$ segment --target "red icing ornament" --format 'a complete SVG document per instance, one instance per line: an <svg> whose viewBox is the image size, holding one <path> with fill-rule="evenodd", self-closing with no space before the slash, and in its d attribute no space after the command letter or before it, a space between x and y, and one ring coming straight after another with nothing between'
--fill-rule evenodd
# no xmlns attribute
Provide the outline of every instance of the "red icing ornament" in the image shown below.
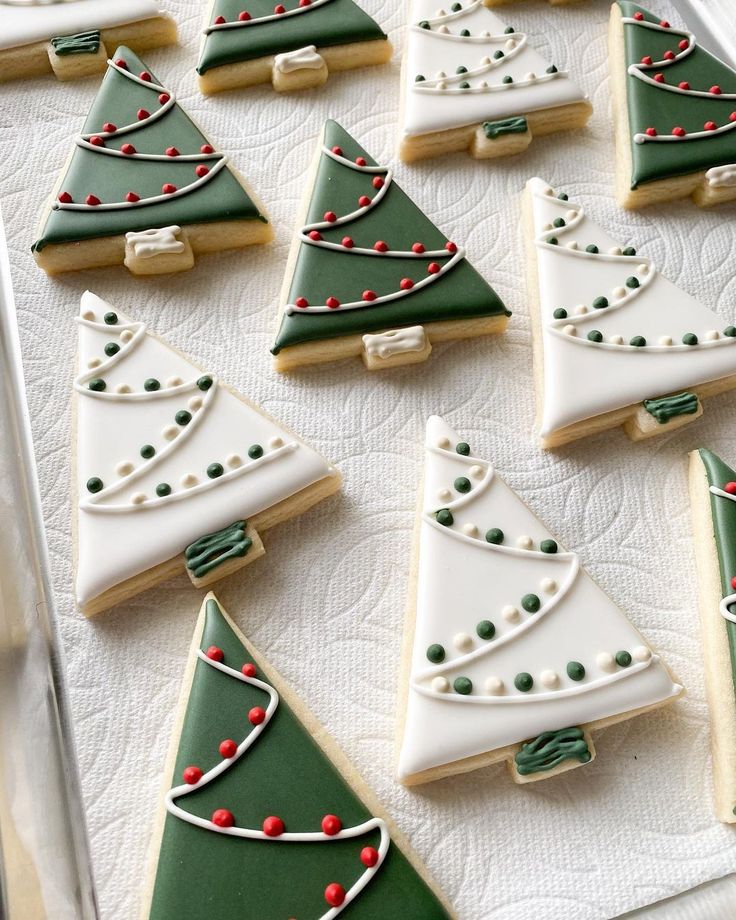
<svg viewBox="0 0 736 920"><path fill-rule="evenodd" d="M373 247L375 251L384 252L388 251L389 247L387 243L382 240L377 240Z"/></svg>
<svg viewBox="0 0 736 920"><path fill-rule="evenodd" d="M341 244L344 248L351 249L354 247L354 242L352 238L348 236L342 238Z"/></svg>
<svg viewBox="0 0 736 920"><path fill-rule="evenodd" d="M340 832L342 828L342 821L335 815L329 814L324 816L321 823L322 831L329 836L334 836Z"/></svg>
<svg viewBox="0 0 736 920"><path fill-rule="evenodd" d="M372 179L372 184L375 189L379 189L383 187L385 181L379 176L377 176Z"/></svg>
<svg viewBox="0 0 736 920"><path fill-rule="evenodd" d="M432 262L428 264L427 270L429 274L435 274L439 273L441 269L440 265L436 262Z"/></svg>
<svg viewBox="0 0 736 920"><path fill-rule="evenodd" d="M731 584L732 588L736 589L736 576L733 576L731 580Z"/></svg>
<svg viewBox="0 0 736 920"><path fill-rule="evenodd" d="M708 131L712 131L717 129L717 124L713 121L707 121L704 125L704 129Z"/></svg>
<svg viewBox="0 0 736 920"><path fill-rule="evenodd" d="M177 191L177 187L170 183L165 183L162 187L162 194L172 194Z"/></svg>
<svg viewBox="0 0 736 920"><path fill-rule="evenodd" d="M72 203L73 199L69 192L63 191L58 196L58 200L63 203Z"/></svg>
<svg viewBox="0 0 736 920"><path fill-rule="evenodd" d="M445 245L445 249L449 252L453 254L457 252L457 245L451 241L447 241Z"/></svg>
<svg viewBox="0 0 736 920"><path fill-rule="evenodd" d="M324 215L324 220L327 222L335 222L337 219L337 215L331 211L327 211Z"/></svg>
<svg viewBox="0 0 736 920"><path fill-rule="evenodd" d="M677 126L672 129L672 134L677 137L684 137L686 133L684 129L679 126Z"/></svg>
<svg viewBox="0 0 736 920"><path fill-rule="evenodd" d="M306 7L310 5L311 5L311 0L299 0L299 7Z"/></svg>
<svg viewBox="0 0 736 920"><path fill-rule="evenodd" d="M690 86L689 82L685 81L683 81L678 84L679 88L685 90L689 90Z"/></svg>
<svg viewBox="0 0 736 920"><path fill-rule="evenodd" d="M169 100L171 96L167 93L161 93L158 98L159 103L162 105L166 104Z"/></svg>
<svg viewBox="0 0 736 920"><path fill-rule="evenodd" d="M103 132L108 133L112 133L117 130L117 126L112 123L107 122L103 124Z"/></svg>
<svg viewBox="0 0 736 920"><path fill-rule="evenodd" d="M140 79L146 82L151 82L152 80L151 74L147 71L142 71L139 75Z"/></svg>
<svg viewBox="0 0 736 920"><path fill-rule="evenodd" d="M225 739L220 744L218 749L220 754L223 758L232 758L237 752L237 743L231 739Z"/></svg>
<svg viewBox="0 0 736 920"><path fill-rule="evenodd" d="M179 150L175 147L169 147L165 149L165 154L170 157L176 157L180 155Z"/></svg>
<svg viewBox="0 0 736 920"><path fill-rule="evenodd" d="M121 152L127 155L132 155L136 153L136 148L131 143L126 143L121 146Z"/></svg>
<svg viewBox="0 0 736 920"><path fill-rule="evenodd" d="M648 127L645 132L647 136L653 137L657 136L657 132L655 128L653 127Z"/></svg>
<svg viewBox="0 0 736 920"><path fill-rule="evenodd" d="M203 178L205 176L209 173L209 167L202 165L198 165L195 169L195 173L199 178Z"/></svg>
<svg viewBox="0 0 736 920"><path fill-rule="evenodd" d="M361 861L367 868L371 868L375 866L379 859L379 853L374 847L364 847L361 851L360 857Z"/></svg>
<svg viewBox="0 0 736 920"><path fill-rule="evenodd" d="M670 23L666 20L661 20L659 25L663 28L668 29L670 28Z"/></svg>
<svg viewBox="0 0 736 920"><path fill-rule="evenodd" d="M656 73L653 78L656 82L660 83L664 83L665 81L664 75L661 73Z"/></svg>
<svg viewBox="0 0 736 920"><path fill-rule="evenodd" d="M367 196L363 195L358 198L358 203L360 207L368 207L371 203L371 199Z"/></svg>
<svg viewBox="0 0 736 920"><path fill-rule="evenodd" d="M663 56L665 60L674 60L676 57L675 53L671 50L667 50L664 54Z"/></svg>
<svg viewBox="0 0 736 920"><path fill-rule="evenodd" d="M116 59L114 62L115 65L120 68L125 70L129 70L127 64L125 60L121 58L122 59Z"/></svg>
<svg viewBox="0 0 736 920"><path fill-rule="evenodd" d="M326 887L324 895L326 902L332 907L339 907L344 903L346 895L345 889L338 883L331 883Z"/></svg>
<svg viewBox="0 0 736 920"><path fill-rule="evenodd" d="M680 50L686 50L689 46L689 41L686 39L684 39L679 42L678 46Z"/></svg>
<svg viewBox="0 0 736 920"><path fill-rule="evenodd" d="M340 307L340 302L335 296L331 296L326 299L326 306L331 309L336 309Z"/></svg>
<svg viewBox="0 0 736 920"><path fill-rule="evenodd" d="M266 717L266 712L260 707L253 707L248 714L248 719L251 724L255 725L259 725L263 723Z"/></svg>
<svg viewBox="0 0 736 920"><path fill-rule="evenodd" d="M377 299L377 293L371 290L365 290L362 294L362 299L365 301L371 302Z"/></svg>
<svg viewBox="0 0 736 920"><path fill-rule="evenodd" d="M412 279L408 278L403 278L400 283L400 288L403 290L410 290L414 287L414 283Z"/></svg>
<svg viewBox="0 0 736 920"><path fill-rule="evenodd" d="M269 837L277 837L282 835L285 830L284 822L278 816L268 816L263 823L263 832Z"/></svg>
<svg viewBox="0 0 736 920"><path fill-rule="evenodd" d="M721 88L717 85L713 85L709 90L710 93L716 95L720 95L722 92Z"/></svg>
<svg viewBox="0 0 736 920"><path fill-rule="evenodd" d="M724 491L729 494L736 495L736 482L730 481L724 485Z"/></svg>
<svg viewBox="0 0 736 920"><path fill-rule="evenodd" d="M134 203L140 201L140 196L130 190L125 196L125 200L130 203Z"/></svg>
<svg viewBox="0 0 736 920"><path fill-rule="evenodd" d="M101 204L101 200L96 196L92 194L86 196L85 201L87 205L94 206Z"/></svg>
<svg viewBox="0 0 736 920"><path fill-rule="evenodd" d="M343 151L341 147L337 146L333 146L331 149L333 154L337 155L338 156L343 156Z"/></svg>
<svg viewBox="0 0 736 920"><path fill-rule="evenodd" d="M367 162L364 157L359 156L355 160L356 165L363 167L367 166Z"/></svg>
<svg viewBox="0 0 736 920"><path fill-rule="evenodd" d="M183 772L183 776L184 782L190 785L196 784L203 777L203 771L197 766L192 765L185 768Z"/></svg>
<svg viewBox="0 0 736 920"><path fill-rule="evenodd" d="M238 17L239 21L248 21L252 18L249 12L244 10L239 13Z"/></svg>
<svg viewBox="0 0 736 920"><path fill-rule="evenodd" d="M286 12L286 10L284 6L280 4L274 8L274 13L278 14L282 14Z"/></svg>
<svg viewBox="0 0 736 920"><path fill-rule="evenodd" d="M228 809L218 809L213 812L211 820L217 826L223 828L228 828L233 826L235 822L233 814Z"/></svg>
<svg viewBox="0 0 736 920"><path fill-rule="evenodd" d="M208 144L203 144L200 149L200 152L204 154L210 154L214 152L214 150L212 146Z"/></svg>
<svg viewBox="0 0 736 920"><path fill-rule="evenodd" d="M322 238L321 234L317 231L315 230L311 230L308 235L310 239L314 241L318 241L322 239Z"/></svg>
<svg viewBox="0 0 736 920"><path fill-rule="evenodd" d="M421 254L426 250L423 244L419 242L415 242L411 247L413 252L417 254Z"/></svg>
<svg viewBox="0 0 736 920"><path fill-rule="evenodd" d="M303 309L309 306L308 300L302 296L296 298L295 303L296 307ZM243 673L245 673L245 668L249 666L245 665L243 667ZM254 676L252 675L245 675L248 676Z"/></svg>
<svg viewBox="0 0 736 920"><path fill-rule="evenodd" d="M89 142L94 146L104 147L106 142L99 136L95 135L89 138Z"/></svg>
<svg viewBox="0 0 736 920"><path fill-rule="evenodd" d="M256 668L254 664L250 663L246 663L242 666L241 670L244 676L251 678L255 677L256 673ZM297 301L297 306L301 305ZM302 300L305 298L300 298L298 300Z"/></svg>
<svg viewBox="0 0 736 920"><path fill-rule="evenodd" d="M218 25L223 24L226 22L225 18L221 15L220 15L215 18L214 23Z"/></svg>
<svg viewBox="0 0 736 920"><path fill-rule="evenodd" d="M138 120L142 120L146 119L150 117L150 113L142 108L137 111L137 116Z"/></svg>
<svg viewBox="0 0 736 920"><path fill-rule="evenodd" d="M205 653L207 658L214 661L219 662L223 662L224 658L224 652L218 647L213 645L208 648Z"/></svg>
<svg viewBox="0 0 736 920"><path fill-rule="evenodd" d="M647 65L651 65L653 62L652 57L648 55L647 55L643 57L642 56L641 62L642 64Z"/></svg>
<svg viewBox="0 0 736 920"><path fill-rule="evenodd" d="M736 111L734 112L732 112L729 116L729 120L733 122L734 121L736 121Z"/></svg>
<svg viewBox="0 0 736 920"><path fill-rule="evenodd" d="M643 21L644 17L644 13L638 11L634 13L634 17L633 18L638 21Z"/></svg>

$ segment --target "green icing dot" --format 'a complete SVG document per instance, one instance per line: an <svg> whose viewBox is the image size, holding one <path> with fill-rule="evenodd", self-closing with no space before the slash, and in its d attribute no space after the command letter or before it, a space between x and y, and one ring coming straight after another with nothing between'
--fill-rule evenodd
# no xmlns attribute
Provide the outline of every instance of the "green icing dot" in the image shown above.
<svg viewBox="0 0 736 920"><path fill-rule="evenodd" d="M112 357L120 351L120 347L117 343L113 342L108 342L104 347L104 352L108 357Z"/></svg>
<svg viewBox="0 0 736 920"><path fill-rule="evenodd" d="M495 634L495 626L490 620L482 620L477 624L476 631L478 635L481 639L488 640L492 639Z"/></svg>
<svg viewBox="0 0 736 920"><path fill-rule="evenodd" d="M415 77L415 82L423 82L427 79L422 75L420 74Z"/></svg>
<svg viewBox="0 0 736 920"><path fill-rule="evenodd" d="M186 426L191 421L192 417L191 413L186 410L180 410L175 414L174 418L177 424L181 426Z"/></svg>
<svg viewBox="0 0 736 920"><path fill-rule="evenodd" d="M466 456L470 455L470 447L468 443L464 442L459 442L456 446L456 452L461 455Z"/></svg>
<svg viewBox="0 0 736 920"><path fill-rule="evenodd" d="M102 490L103 486L102 480L98 477L92 477L87 481L86 486L89 492L94 494Z"/></svg>
<svg viewBox="0 0 736 920"><path fill-rule="evenodd" d="M464 81L465 82L463 82L459 84L459 88L463 89L467 89L471 88L469 83Z"/></svg>
<svg viewBox="0 0 736 920"><path fill-rule="evenodd" d="M505 84L509 84L513 83L513 78L509 75L505 75L502 79L502 83Z"/></svg>
<svg viewBox="0 0 736 920"><path fill-rule="evenodd" d="M569 198L568 194L564 192L560 192L557 196L558 200L564 201L568 201L570 199Z"/></svg>
<svg viewBox="0 0 736 920"><path fill-rule="evenodd" d="M500 50L496 50L498 51L495 51L493 57L498 60L504 57L504 52Z"/></svg>
<svg viewBox="0 0 736 920"><path fill-rule="evenodd" d="M452 12L457 12L461 10L463 6L459 3L457 2L452 4L451 9Z"/></svg>
<svg viewBox="0 0 736 920"><path fill-rule="evenodd" d="M635 256L636 254L636 249L632 247L627 247L622 250L622 255L627 256Z"/></svg>
<svg viewBox="0 0 736 920"><path fill-rule="evenodd" d="M627 667L631 664L632 660L632 656L629 652L625 650L621 650L616 653L615 656L616 663L621 667Z"/></svg>
<svg viewBox="0 0 736 920"><path fill-rule="evenodd" d="M634 336L630 341L630 345L637 347L642 347L646 345L646 341L645 337L641 336Z"/></svg>
<svg viewBox="0 0 736 920"><path fill-rule="evenodd" d="M597 330L591 330L587 335L587 339L593 342L599 343L603 341L603 336L601 332Z"/></svg>
<svg viewBox="0 0 736 920"><path fill-rule="evenodd" d="M552 539L547 539L540 542L540 550L545 553L552 554L556 553L558 550L558 545L556 541Z"/></svg>
<svg viewBox="0 0 736 920"><path fill-rule="evenodd" d="M441 663L445 657L445 650L443 646L439 644L432 644L427 648L426 655L429 661L436 664Z"/></svg>
<svg viewBox="0 0 736 920"><path fill-rule="evenodd" d="M420 21L419 26L421 28L429 30L430 28L430 24L428 21L424 20L425 21Z"/></svg>
<svg viewBox="0 0 736 920"><path fill-rule="evenodd" d="M118 315L114 312L111 311L104 314L104 320L105 324L110 325L114 325L118 323Z"/></svg>
<svg viewBox="0 0 736 920"><path fill-rule="evenodd" d="M551 74L556 73L558 72L558 68L554 65L550 65L546 70L546 73ZM566 196L564 200L567 200L567 196Z"/></svg>
<svg viewBox="0 0 736 920"><path fill-rule="evenodd" d="M468 493L471 489L471 484L469 479L465 477L457 477L454 482L454 486L455 490L461 493Z"/></svg>
<svg viewBox="0 0 736 920"><path fill-rule="evenodd" d="M144 383L144 389L149 392L156 391L160 389L161 384L157 379L153 378L148 378Z"/></svg>
<svg viewBox="0 0 736 920"><path fill-rule="evenodd" d="M252 459L258 459L263 456L263 450L262 446L258 444L255 444L248 448L248 456Z"/></svg>
<svg viewBox="0 0 736 920"><path fill-rule="evenodd" d="M519 672L514 679L514 684L517 689L522 692L527 692L533 687L533 677L527 672Z"/></svg>
<svg viewBox="0 0 736 920"><path fill-rule="evenodd" d="M213 378L208 375L200 377L197 381L197 386L201 391L206 391L212 386L213 382Z"/></svg>
<svg viewBox="0 0 736 920"><path fill-rule="evenodd" d="M461 65L456 68L456 74L462 74L467 73L467 67Z"/></svg>
<svg viewBox="0 0 736 920"><path fill-rule="evenodd" d="M436 518L437 522L444 526L450 526L453 524L454 520L452 513L447 509L440 509L436 514Z"/></svg>
<svg viewBox="0 0 736 920"><path fill-rule="evenodd" d="M546 240L547 244L554 245L558 245L558 238L556 237L551 237Z"/></svg>
<svg viewBox="0 0 736 920"><path fill-rule="evenodd" d="M729 325L724 330L724 335L731 337L736 337L736 326Z"/></svg>
<svg viewBox="0 0 736 920"><path fill-rule="evenodd" d="M553 226L556 228L562 228L566 226L566 221L562 218L558 217L553 220Z"/></svg>
<svg viewBox="0 0 736 920"><path fill-rule="evenodd" d="M92 378L88 384L88 388L93 391L100 392L104 391L106 388L106 382L101 378Z"/></svg>
<svg viewBox="0 0 736 920"><path fill-rule="evenodd" d="M594 299L592 304L595 309L603 309L609 306L609 300L604 296L599 296Z"/></svg>
<svg viewBox="0 0 736 920"><path fill-rule="evenodd" d="M690 346L698 345L698 337L693 333L687 333L683 335L682 340L683 344Z"/></svg>
<svg viewBox="0 0 736 920"><path fill-rule="evenodd" d="M566 309L562 308L558 308L554 311L553 315L555 319L562 319L567 318L568 314Z"/></svg>
<svg viewBox="0 0 736 920"><path fill-rule="evenodd" d="M455 692L462 695L469 695L472 691L472 682L469 678L460 676L454 680L453 685Z"/></svg>
<svg viewBox="0 0 736 920"><path fill-rule="evenodd" d="M207 468L207 476L212 479L218 478L223 475L224 470L223 466L219 463L211 463Z"/></svg>
<svg viewBox="0 0 736 920"><path fill-rule="evenodd" d="M631 276L627 278L625 283L627 287L631 289L635 289L639 287L641 282L635 276Z"/></svg>
<svg viewBox="0 0 736 920"><path fill-rule="evenodd" d="M594 244L589 244L586 248L585 252L593 254L598 254L599 252L599 248Z"/></svg>
<svg viewBox="0 0 736 920"><path fill-rule="evenodd" d="M568 677L572 680L579 681L583 679L585 675L585 668L582 663L575 661L569 661L566 668Z"/></svg>
<svg viewBox="0 0 736 920"><path fill-rule="evenodd" d="M536 613L541 607L541 602L538 596L530 593L523 596L521 600L521 604L525 611L532 613Z"/></svg>
<svg viewBox="0 0 736 920"><path fill-rule="evenodd" d="M461 37L470 37L471 32L467 29L462 29L460 33Z"/></svg>
<svg viewBox="0 0 736 920"><path fill-rule="evenodd" d="M516 29L512 26L507 26L504 31L505 34L511 34L515 33Z"/></svg>
<svg viewBox="0 0 736 920"><path fill-rule="evenodd" d="M156 492L157 496L162 497L168 496L171 492L171 486L167 483L161 483L156 486Z"/></svg>
<svg viewBox="0 0 736 920"><path fill-rule="evenodd" d="M149 444L145 444L140 449L140 454L142 458L147 459L151 459L156 453L155 448Z"/></svg>
<svg viewBox="0 0 736 920"><path fill-rule="evenodd" d="M501 544L504 539L504 534L502 530L498 528L490 528L486 533L485 538L487 542L494 544Z"/></svg>

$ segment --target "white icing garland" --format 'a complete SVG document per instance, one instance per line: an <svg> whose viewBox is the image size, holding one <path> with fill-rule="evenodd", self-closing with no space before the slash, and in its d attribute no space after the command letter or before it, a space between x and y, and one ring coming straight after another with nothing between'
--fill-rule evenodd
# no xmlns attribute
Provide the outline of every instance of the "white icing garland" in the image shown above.
<svg viewBox="0 0 736 920"><path fill-rule="evenodd" d="M139 232L126 232L126 242L132 247L135 258L150 259L162 254L181 254L185 249L185 243L176 237L181 233L181 227L173 225L162 228L154 228Z"/></svg>
<svg viewBox="0 0 736 920"><path fill-rule="evenodd" d="M388 257L416 259L446 258L451 251L446 249L417 252L410 250L389 250L382 252L371 248L348 246L320 239L312 239L308 234L345 225L359 219L379 204L388 191L393 177L392 169L380 166L361 166L323 145L322 153L343 165L362 173L383 176L383 183L369 203L331 221L324 220L305 225L299 232L300 241L305 244L347 253L384 258ZM429 285L443 276L465 257L464 247L457 246L450 259L439 267L438 271L414 282L412 287L406 290L402 289L389 294L377 296L373 299L341 303L337 309L324 304L301 307L292 302L284 307L286 314L332 313L377 305L405 297Z"/></svg>
<svg viewBox="0 0 736 920"><path fill-rule="evenodd" d="M290 73L304 69L320 69L325 63L323 57L317 52L315 44L303 48L288 52L277 54L274 58L274 66L277 71L283 73Z"/></svg>
<svg viewBox="0 0 736 920"><path fill-rule="evenodd" d="M362 338L365 351L368 355L383 358L387 358L395 354L422 351L426 345L426 334L423 326L418 326L407 327L376 334L365 334Z"/></svg>
<svg viewBox="0 0 736 920"><path fill-rule="evenodd" d="M719 604L719 612L723 618L732 623L736 623L736 614L731 613L729 607L736 602L736 593L733 593L723 598ZM713 494L730 500L736 502L736 496L731 494L716 486L710 486L709 491Z"/></svg>
<svg viewBox="0 0 736 920"><path fill-rule="evenodd" d="M285 832L277 836L267 836L264 831L234 826L224 828L207 819L189 813L176 804L176 800L209 784L233 766L255 742L271 720L279 704L278 692L267 683L255 677L249 677L225 664L208 658L202 650L198 648L197 653L199 660L229 676L266 692L270 697L263 722L255 726L238 746L235 754L219 763L204 774L197 783L180 785L171 789L165 796L165 807L170 814L188 823L206 830L234 837L266 841L270 843L309 842L326 843L360 837L376 830L380 831L380 843L378 849L378 860L374 866L367 867L355 883L346 891L344 900L340 906L333 907L321 916L318 920L333 920L351 903L369 883L382 865L390 844L390 837L385 822L380 818L372 818L359 825L341 829L337 834L329 835L323 832Z"/></svg>
<svg viewBox="0 0 736 920"><path fill-rule="evenodd" d="M213 22L202 31L206 35L225 30L242 28L260 24L266 22L278 20L300 14L306 13L330 1L328 0L313 0L304 6L299 6L281 13L275 13L260 17L243 20L229 21L218 23Z"/></svg>

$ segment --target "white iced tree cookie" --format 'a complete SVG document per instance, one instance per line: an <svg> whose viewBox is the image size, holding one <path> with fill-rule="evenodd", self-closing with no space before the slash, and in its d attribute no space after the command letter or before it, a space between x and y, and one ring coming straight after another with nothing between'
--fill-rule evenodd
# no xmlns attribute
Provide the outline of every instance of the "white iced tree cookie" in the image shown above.
<svg viewBox="0 0 736 920"><path fill-rule="evenodd" d="M409 659L405 661L405 711L398 772L402 783L415 784L474 769L499 760L507 760L518 783L539 779L590 761L594 753L588 732L674 700L683 690L625 615L582 569L579 556L560 547L543 524L494 471L492 464L480 458L441 418L434 416L427 423L425 470L413 588L407 618Z"/></svg>

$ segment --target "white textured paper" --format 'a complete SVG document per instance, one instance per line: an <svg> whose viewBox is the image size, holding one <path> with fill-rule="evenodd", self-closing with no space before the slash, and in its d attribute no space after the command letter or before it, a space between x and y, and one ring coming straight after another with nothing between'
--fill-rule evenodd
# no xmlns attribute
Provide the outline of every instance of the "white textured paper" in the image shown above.
<svg viewBox="0 0 736 920"><path fill-rule="evenodd" d="M535 0L501 12L550 59L570 70L589 92L596 111L586 132L536 140L528 153L508 161L475 162L461 154L397 169L396 179L467 252L514 312L506 337L435 347L428 363L403 370L369 374L357 359L280 378L269 369L276 303L297 203L321 121L335 116L384 163L392 158L398 119L399 55L389 66L335 75L322 90L282 97L264 86L205 99L197 93L194 71L204 2L167 0L181 27L182 46L147 54L146 60L259 192L275 222L274 245L200 260L192 273L136 281L123 268L46 278L29 255L37 217L97 87L96 79L61 85L50 77L0 87L0 191L9 240L51 558L66 650L92 848L104 920L135 919L149 837L182 673L201 596L184 575L89 623L73 610L69 483L70 403L79 294L87 287L139 318L296 429L338 464L345 476L344 493L265 536L267 555L217 590L225 606L310 705L379 794L457 908L459 920L603 920L736 869L736 835L711 817L711 777L686 473L686 451L704 443L736 463L736 394L707 401L704 419L669 436L634 446L618 430L551 455L541 454L530 437L534 416L530 331L519 224L519 197L527 177L537 174L566 189L613 235L634 245L731 323L736 315L736 228L731 207L702 212L686 202L631 215L617 210L612 199L614 161L606 59L607 1L554 10ZM658 648L689 691L685 701L598 734L596 762L547 782L517 788L502 765L406 792L393 781L398 667L416 493L421 478L425 419L432 412L442 413L533 507ZM405 4L362 0L402 49ZM667 0L651 0L653 9L677 22Z"/></svg>

